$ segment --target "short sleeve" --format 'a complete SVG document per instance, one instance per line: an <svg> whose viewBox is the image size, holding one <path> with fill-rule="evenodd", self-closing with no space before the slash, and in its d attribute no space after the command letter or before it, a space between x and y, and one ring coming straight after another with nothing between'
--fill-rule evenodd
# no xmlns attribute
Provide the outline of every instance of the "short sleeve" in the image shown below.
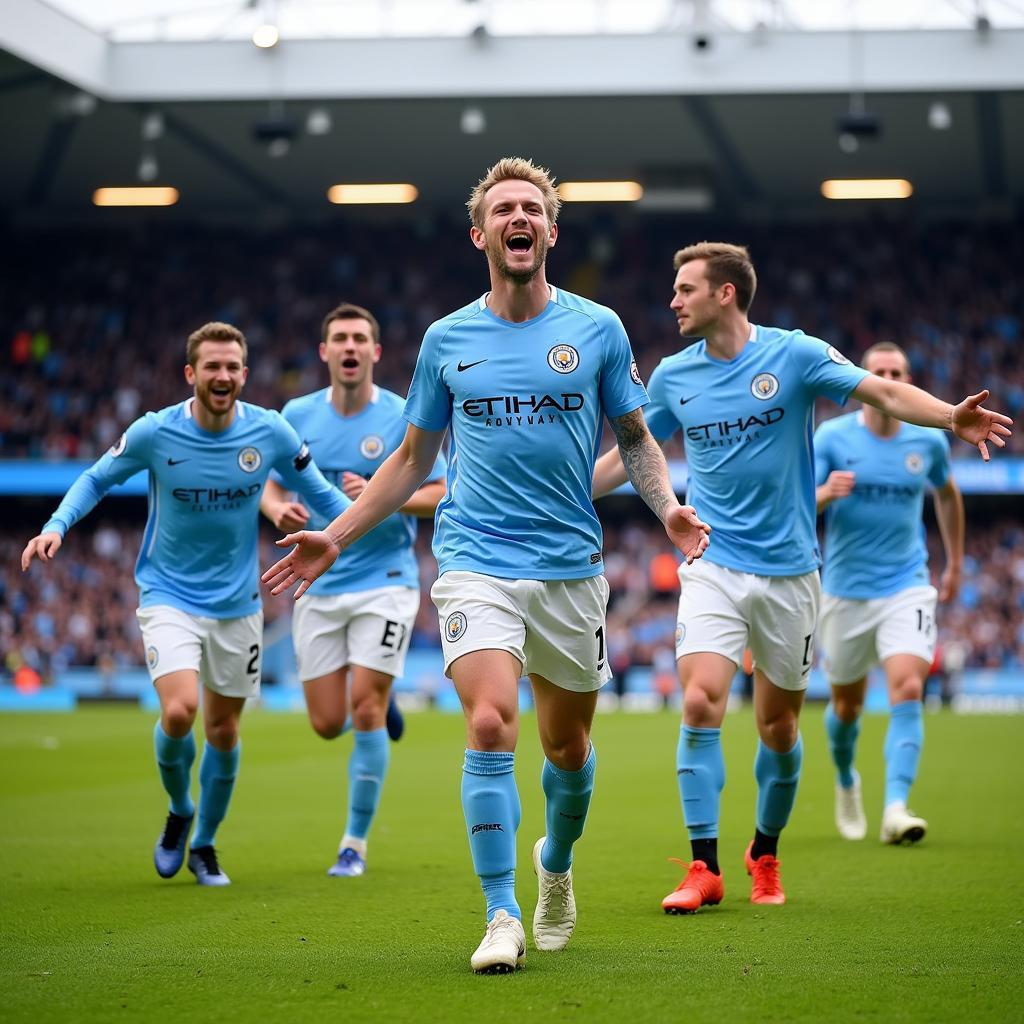
<svg viewBox="0 0 1024 1024"><path fill-rule="evenodd" d="M945 486L951 476L950 447L948 439L943 432L934 431L928 478L933 487L938 488Z"/></svg>
<svg viewBox="0 0 1024 1024"><path fill-rule="evenodd" d="M444 336L442 329L436 324L428 328L421 345L403 414L407 422L422 429L430 431L441 431L447 428L451 419L452 402L451 394L442 376L443 367L439 358L441 342Z"/></svg>
<svg viewBox="0 0 1024 1024"><path fill-rule="evenodd" d="M868 374L866 370L851 363L849 359L832 346L819 339L798 332L790 338L791 358L795 361L805 385L813 395L828 397L840 405L844 405L852 392Z"/></svg>
<svg viewBox="0 0 1024 1024"><path fill-rule="evenodd" d="M600 381L600 399L605 415L611 420L648 404L649 398L640 376L625 329L617 316L609 311L601 324L604 346L604 358Z"/></svg>
<svg viewBox="0 0 1024 1024"><path fill-rule="evenodd" d="M659 442L668 440L680 427L680 423L674 414L667 395L665 365L663 361L654 371L648 385L648 393L651 401L644 411L650 432Z"/></svg>

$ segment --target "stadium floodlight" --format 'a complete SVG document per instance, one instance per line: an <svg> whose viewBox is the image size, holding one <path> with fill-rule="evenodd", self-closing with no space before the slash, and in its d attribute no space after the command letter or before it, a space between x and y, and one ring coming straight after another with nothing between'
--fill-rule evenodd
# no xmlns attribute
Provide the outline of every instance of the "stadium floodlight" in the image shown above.
<svg viewBox="0 0 1024 1024"><path fill-rule="evenodd" d="M944 101L935 101L929 106L927 118L929 127L937 131L944 131L950 129L952 125L952 115L949 107Z"/></svg>
<svg viewBox="0 0 1024 1024"><path fill-rule="evenodd" d="M379 183L365 184L335 184L328 189L327 196L331 203L342 205L408 204L415 202L420 192L414 185L407 183Z"/></svg>
<svg viewBox="0 0 1024 1024"><path fill-rule="evenodd" d="M485 112L480 107L471 105L464 108L460 116L460 129L464 134L475 135L481 134L486 131L487 123Z"/></svg>
<svg viewBox="0 0 1024 1024"><path fill-rule="evenodd" d="M92 200L95 206L170 206L178 203L179 193L177 189L167 186L134 186L132 187L106 187L95 189Z"/></svg>
<svg viewBox="0 0 1024 1024"><path fill-rule="evenodd" d="M155 155L151 153L144 153L141 158L138 166L137 173L139 180L146 182L151 182L155 180L159 173L159 166Z"/></svg>
<svg viewBox="0 0 1024 1024"><path fill-rule="evenodd" d="M825 198L835 200L859 200L904 199L909 198L913 193L913 186L909 180L894 178L892 179L830 179L822 182L821 193Z"/></svg>
<svg viewBox="0 0 1024 1024"><path fill-rule="evenodd" d="M258 25L254 30L252 36L252 41L255 46L262 49L270 49L277 45L280 38L279 31L276 25L268 22Z"/></svg>
<svg viewBox="0 0 1024 1024"><path fill-rule="evenodd" d="M644 188L636 181L566 181L558 185L558 192L563 202L636 202L644 196Z"/></svg>

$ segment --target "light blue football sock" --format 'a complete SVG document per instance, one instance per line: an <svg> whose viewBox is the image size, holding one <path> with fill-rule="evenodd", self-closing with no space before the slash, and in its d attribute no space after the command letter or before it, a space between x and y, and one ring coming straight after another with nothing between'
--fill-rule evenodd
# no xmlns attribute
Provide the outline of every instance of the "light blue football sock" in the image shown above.
<svg viewBox="0 0 1024 1024"><path fill-rule="evenodd" d="M831 754L837 771L837 780L842 787L849 788L854 784L855 778L853 766L860 729L860 716L851 722L843 722L836 714L831 701L827 706L824 718Z"/></svg>
<svg viewBox="0 0 1024 1024"><path fill-rule="evenodd" d="M173 813L182 817L192 817L195 808L190 792L191 768L195 758L196 750L194 736L191 730L182 738L174 738L167 735L158 719L154 732L154 745L157 764L163 786L170 799L170 809Z"/></svg>
<svg viewBox="0 0 1024 1024"><path fill-rule="evenodd" d="M353 749L348 763L349 785L349 806L345 835L365 840L377 809L390 758L390 750L387 732L384 727L375 730L355 732Z"/></svg>
<svg viewBox="0 0 1024 1024"><path fill-rule="evenodd" d="M760 742L755 760L754 772L758 785L757 818L757 829L765 835L777 837L786 825L795 802L799 779L803 752L802 739L799 735L791 751L780 753L772 750Z"/></svg>
<svg viewBox="0 0 1024 1024"><path fill-rule="evenodd" d="M916 777L924 737L923 720L923 709L921 701L913 700L893 705L884 747L886 767L885 806L898 802L907 803L910 789Z"/></svg>
<svg viewBox="0 0 1024 1024"><path fill-rule="evenodd" d="M240 741L232 750L225 752L218 750L206 742L199 768L200 793L197 826L191 842L193 848L213 845L217 829L227 812L237 774L240 757Z"/></svg>
<svg viewBox="0 0 1024 1024"><path fill-rule="evenodd" d="M522 915L515 898L516 834L521 819L521 807L514 774L514 753L482 751L466 749L463 770L461 796L474 868L480 879L486 901L488 922L500 908L521 920Z"/></svg>
<svg viewBox="0 0 1024 1024"><path fill-rule="evenodd" d="M576 771L560 769L545 758L542 773L542 787L546 796L546 839L541 851L541 864L548 871L560 873L569 870L572 862L572 848L583 832L593 789L596 766L596 754L592 743L587 759L582 768Z"/></svg>
<svg viewBox="0 0 1024 1024"><path fill-rule="evenodd" d="M720 795L725 783L725 768L720 739L721 730L717 728L700 728L683 725L680 730L676 761L678 782L685 824L691 839L705 839L718 837Z"/></svg>

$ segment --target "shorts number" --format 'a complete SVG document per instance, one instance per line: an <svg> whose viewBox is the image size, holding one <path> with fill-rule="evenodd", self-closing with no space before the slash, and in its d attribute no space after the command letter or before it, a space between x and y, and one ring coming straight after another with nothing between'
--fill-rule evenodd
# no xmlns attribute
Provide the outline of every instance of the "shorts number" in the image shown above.
<svg viewBox="0 0 1024 1024"><path fill-rule="evenodd" d="M916 609L917 615L917 627L919 632L923 633L927 636L930 636L933 630L934 623L933 616L921 608Z"/></svg>
<svg viewBox="0 0 1024 1024"><path fill-rule="evenodd" d="M811 665L811 646L813 638L813 633L805 636L804 639L804 649L803 654L802 667L806 668Z"/></svg>
<svg viewBox="0 0 1024 1024"><path fill-rule="evenodd" d="M403 646L406 636L407 628L404 624L390 620L386 620L381 642L381 646L394 650L399 649Z"/></svg>
<svg viewBox="0 0 1024 1024"><path fill-rule="evenodd" d="M250 660L246 670L249 675L256 675L258 672L258 664L260 652L260 644L254 644L249 647Z"/></svg>
<svg viewBox="0 0 1024 1024"><path fill-rule="evenodd" d="M604 627L603 625L595 631L595 637L598 642L597 667L602 668L605 657Z"/></svg>

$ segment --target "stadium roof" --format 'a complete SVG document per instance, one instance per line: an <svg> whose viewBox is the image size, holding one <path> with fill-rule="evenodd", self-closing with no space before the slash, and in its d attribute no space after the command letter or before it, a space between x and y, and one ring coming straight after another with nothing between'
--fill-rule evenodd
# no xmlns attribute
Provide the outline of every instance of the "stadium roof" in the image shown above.
<svg viewBox="0 0 1024 1024"><path fill-rule="evenodd" d="M977 5L959 2L829 4L796 2L628 2L637 15L627 32L618 24L619 0L514 1L522 20L506 22L513 0L350 0L348 34L303 39L287 18L324 18L341 4L282 1L276 5L283 40L267 51L249 41L253 13L268 16L258 1L152 0L8 0L0 27L0 130L13 140L0 164L0 213L27 222L88 214L93 188L149 179L179 188L182 201L168 216L329 216L326 189L337 182L412 181L420 190L420 205L457 209L468 187L495 158L513 151L534 157L565 179L633 179L645 185L649 208L700 206L757 217L824 212L819 185L829 177L899 177L913 182L916 203L938 210L1012 212L1024 195L1024 27L1024 2L987 4L991 22L976 23ZM958 22L967 27L926 30L863 29L887 7L928 24ZM194 20L218 13L221 28L175 42L171 36L187 23L169 12L189 6ZM391 10L391 35L359 35L357 12ZM444 15L431 36L396 31L421 24L398 16L413 7ZM822 9L858 12L860 29L837 31L824 23ZM575 12L574 35L562 35L564 12ZM486 30L466 34L467 10ZM90 26L68 16L68 9L94 20Z"/></svg>

